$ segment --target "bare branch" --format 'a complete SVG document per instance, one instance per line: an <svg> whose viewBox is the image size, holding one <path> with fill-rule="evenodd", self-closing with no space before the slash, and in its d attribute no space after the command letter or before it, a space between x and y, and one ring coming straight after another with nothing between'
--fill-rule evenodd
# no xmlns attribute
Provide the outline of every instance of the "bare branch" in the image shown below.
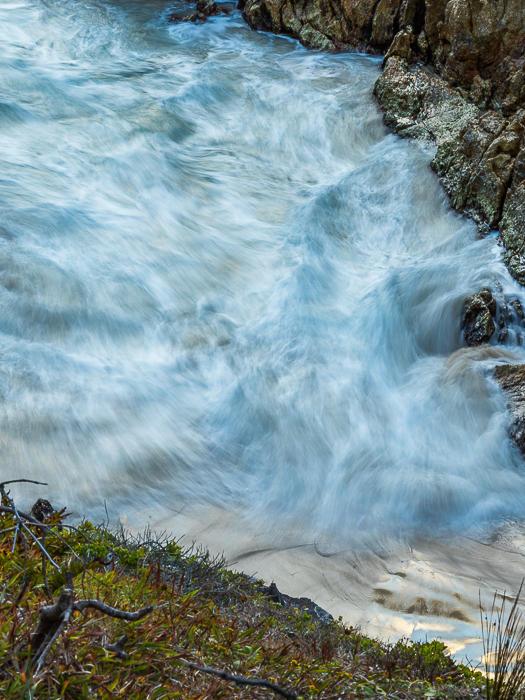
<svg viewBox="0 0 525 700"><path fill-rule="evenodd" d="M47 486L48 484L44 482L40 482L32 480L26 479L15 479L17 480L13 480L5 481L0 483L0 489L3 489L4 486L8 484L17 483L29 483L39 485L43 485Z"/></svg>
<svg viewBox="0 0 525 700"><path fill-rule="evenodd" d="M0 534L3 534L15 531L19 527L17 523L17 526L14 526L0 531Z"/></svg>
<svg viewBox="0 0 525 700"><path fill-rule="evenodd" d="M133 613L119 610L111 607L97 600L88 599L86 600L77 601L74 605L74 610L81 612L88 608L93 608L111 617L122 619L129 621L136 621L149 614L154 610L153 606L144 607Z"/></svg>
<svg viewBox="0 0 525 700"><path fill-rule="evenodd" d="M23 522L22 527L26 530L33 539L38 546L42 551L42 552L56 569L60 571L60 568L54 561L48 553L45 548L38 539L29 529ZM52 533L55 534L57 533Z"/></svg>
<svg viewBox="0 0 525 700"><path fill-rule="evenodd" d="M43 550L42 555L42 570L43 580L46 592L48 598L52 598L52 596L47 576L47 564L46 557ZM46 534L45 530L42 534L42 547L44 551L45 549Z"/></svg>
<svg viewBox="0 0 525 700"><path fill-rule="evenodd" d="M269 681L261 679L252 679L231 675L223 671L199 666L190 662L183 661L183 664L187 667L197 671L217 676L227 681L240 685L245 685L255 687L265 687L271 690L275 693L290 700L297 700L297 695Z"/></svg>
<svg viewBox="0 0 525 700"><path fill-rule="evenodd" d="M128 638L127 634L125 634L119 638L115 644L107 645L106 649L116 654L120 658L124 660L126 659L128 655L124 650L124 644L127 642Z"/></svg>
<svg viewBox="0 0 525 700"><path fill-rule="evenodd" d="M62 590L57 601L54 605L44 607L40 610L39 615L40 619L36 629L31 638L31 647L33 658L33 662L37 662L37 672L44 663L45 657L69 620L73 609L74 596L72 576L69 571L66 574L66 586Z"/></svg>

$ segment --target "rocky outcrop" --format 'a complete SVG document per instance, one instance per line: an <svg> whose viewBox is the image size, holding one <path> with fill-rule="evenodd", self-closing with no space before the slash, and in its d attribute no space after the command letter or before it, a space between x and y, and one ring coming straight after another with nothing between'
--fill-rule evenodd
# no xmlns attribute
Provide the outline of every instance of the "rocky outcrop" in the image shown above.
<svg viewBox="0 0 525 700"><path fill-rule="evenodd" d="M524 455L525 453L525 365L500 365L495 368L495 377L498 382L507 395L511 419L510 434Z"/></svg>
<svg viewBox="0 0 525 700"><path fill-rule="evenodd" d="M260 586L259 589L263 596L271 601L279 604L285 607L291 607L305 612L315 619L325 623L329 623L333 621L332 615L309 599L304 597L300 598L295 598L282 593L278 589L274 581L270 586Z"/></svg>
<svg viewBox="0 0 525 700"><path fill-rule="evenodd" d="M217 6L214 0L197 0L196 11L188 15L181 16L176 13L169 15L167 19L171 23L186 22L201 23L207 20L209 17L221 14L229 14L230 8L223 6Z"/></svg>
<svg viewBox="0 0 525 700"><path fill-rule="evenodd" d="M525 196L525 110L521 109L508 118L493 110L482 109L471 102L461 90L453 88L430 68L409 64L406 58L396 54L394 44L383 73L376 83L375 91L387 124L401 136L434 141L438 148L431 165L440 177L453 207L472 217L483 233L499 228L505 249L504 258L510 272L520 283L525 285Z"/></svg>
<svg viewBox="0 0 525 700"><path fill-rule="evenodd" d="M510 272L521 283L525 287L525 264L524 260L525 254L525 139L522 135L521 149L514 161L510 183L503 208L500 226L501 238L506 250L504 260Z"/></svg>
<svg viewBox="0 0 525 700"><path fill-rule="evenodd" d="M329 50L340 50L352 47L374 52L386 52L394 41L406 43L409 34L410 51L422 61L433 66L437 73L451 84L467 91L471 99L481 107L489 106L507 116L515 112L525 100L524 52L525 48L525 8L523 0L240 0L241 9L247 22L254 28L292 35L308 47Z"/></svg>
<svg viewBox="0 0 525 700"><path fill-rule="evenodd" d="M521 0L238 0L244 17L253 28L291 35L308 47L332 51L354 48L376 53L386 52L385 69L376 86L375 93L384 112L386 123L402 136L436 142L438 148L432 166L441 178L454 208L474 218L482 232L500 228L504 259L511 274L525 286L525 2Z"/></svg>
<svg viewBox="0 0 525 700"><path fill-rule="evenodd" d="M252 28L292 35L308 47L334 51L355 48L369 51L382 52L386 51L400 28L413 24L419 3L411 0L245 0L240 0L244 18Z"/></svg>
<svg viewBox="0 0 525 700"><path fill-rule="evenodd" d="M375 93L383 110L386 123L402 136L435 141L438 147L432 166L440 176L454 208L465 212L475 219L482 230L495 229L501 222L502 238L507 250L521 254L525 247L525 232L523 216L525 209L525 110L520 110L509 119L492 110L482 110L464 97L459 90L454 89L431 69L419 66L410 66L405 58L393 54L386 62L385 70L376 83Z"/></svg>
<svg viewBox="0 0 525 700"><path fill-rule="evenodd" d="M465 340L469 346L478 346L489 341L496 330L496 326L493 319L496 315L497 310L497 306L491 292L488 288L484 288L477 294L473 295L467 299L464 309L464 313L462 321L462 327L464 331Z"/></svg>

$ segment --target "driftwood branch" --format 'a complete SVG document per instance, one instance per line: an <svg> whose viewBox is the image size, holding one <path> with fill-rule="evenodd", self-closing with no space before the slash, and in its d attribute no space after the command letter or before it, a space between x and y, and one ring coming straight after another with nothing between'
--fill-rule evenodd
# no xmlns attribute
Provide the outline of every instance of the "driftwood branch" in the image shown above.
<svg viewBox="0 0 525 700"><path fill-rule="evenodd" d="M187 667L191 669L216 676L226 681L232 682L239 685L245 685L253 687L264 687L285 698L288 700L297 700L297 695L290 691L288 691L274 683L261 679L251 679L243 677L231 675L223 671L199 666L190 662L183 661L182 663Z"/></svg>

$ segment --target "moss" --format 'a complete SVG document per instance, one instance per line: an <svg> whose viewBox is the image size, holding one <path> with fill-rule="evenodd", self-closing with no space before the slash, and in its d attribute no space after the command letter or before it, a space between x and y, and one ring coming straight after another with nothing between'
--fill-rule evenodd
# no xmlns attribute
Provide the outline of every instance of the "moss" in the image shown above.
<svg viewBox="0 0 525 700"><path fill-rule="evenodd" d="M68 567L76 571L74 582L76 597L97 598L110 605L127 611L154 604L152 615L133 623L94 614L77 614L46 659L46 668L35 677L31 672L30 635L45 599L41 552L34 542L28 540L26 550L20 537L13 549L14 531L2 533L0 544L0 697L52 699L101 698L193 698L206 697L268 698L269 690L232 685L182 666L182 660L247 677L268 679L297 694L298 698L361 698L395 693L398 698L427 697L456 698L478 694L484 680L480 673L453 662L442 642L382 644L337 621L319 622L303 608L272 603L265 596L262 582L225 569L222 561L199 549L184 550L176 541L147 532L137 539L122 531L114 533L85 521L75 531L57 523L56 528L64 542L48 534L45 547L61 569L52 577L55 591ZM125 661L107 648L126 633ZM12 515L0 516L0 531L15 526ZM23 587L24 571L29 585ZM22 587L24 595L17 606Z"/></svg>

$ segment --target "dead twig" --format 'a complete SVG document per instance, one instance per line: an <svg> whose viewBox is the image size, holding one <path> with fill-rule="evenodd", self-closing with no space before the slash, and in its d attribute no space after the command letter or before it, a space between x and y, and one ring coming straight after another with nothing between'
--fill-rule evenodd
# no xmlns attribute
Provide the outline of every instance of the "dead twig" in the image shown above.
<svg viewBox="0 0 525 700"><path fill-rule="evenodd" d="M251 679L243 677L231 675L223 671L199 666L195 664L181 660L181 661L185 666L194 670L209 674L214 675L226 681L241 685L245 685L255 687L265 687L271 690L275 693L290 700L297 700L297 696L295 693L288 691L274 683L261 679Z"/></svg>
<svg viewBox="0 0 525 700"><path fill-rule="evenodd" d="M119 638L115 644L107 645L106 649L116 654L120 658L124 660L126 659L128 655L124 650L124 644L127 642L128 638L127 634L125 634Z"/></svg>
<svg viewBox="0 0 525 700"><path fill-rule="evenodd" d="M42 551L42 570L43 580L45 588L46 594L50 600L52 596L47 576L47 566L46 568L47 560ZM47 533L43 532L41 537L42 543L42 547L45 551L45 542Z"/></svg>
<svg viewBox="0 0 525 700"><path fill-rule="evenodd" d="M154 607L150 606L144 607L133 613L131 613L113 608L97 600L87 600L77 601L74 605L74 610L80 612L84 611L87 608L92 608L97 610L108 616L129 621L136 621L149 614L153 611Z"/></svg>
<svg viewBox="0 0 525 700"><path fill-rule="evenodd" d="M2 482L0 482L0 489L4 487L6 485L14 483L30 483L38 485L43 485L47 486L48 484L45 482L40 482L32 480L26 479L16 479L14 480L10 480Z"/></svg>

